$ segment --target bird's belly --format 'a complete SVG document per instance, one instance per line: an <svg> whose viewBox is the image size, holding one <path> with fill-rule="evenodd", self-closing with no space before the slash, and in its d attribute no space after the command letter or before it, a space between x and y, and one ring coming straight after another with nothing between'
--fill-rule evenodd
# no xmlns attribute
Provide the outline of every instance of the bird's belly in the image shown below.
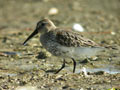
<svg viewBox="0 0 120 90"><path fill-rule="evenodd" d="M59 48L62 54L60 55L64 57L77 59L84 58L89 58L96 55L98 52L103 50L103 48L98 48L84 47L66 47L63 46L59 47Z"/></svg>

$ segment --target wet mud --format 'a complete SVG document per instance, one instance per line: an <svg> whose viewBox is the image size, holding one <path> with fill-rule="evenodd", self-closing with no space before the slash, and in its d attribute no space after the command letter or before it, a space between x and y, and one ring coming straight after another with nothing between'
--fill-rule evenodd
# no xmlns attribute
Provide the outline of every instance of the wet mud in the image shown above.
<svg viewBox="0 0 120 90"><path fill-rule="evenodd" d="M111 88L115 88L118 90L120 90L120 38L120 18L119 13L120 15L120 0L58 0L4 0L0 0L0 90L24 90L22 89L29 90L110 90ZM30 34L35 29L36 23L44 17L51 19L56 25L56 26L68 28L73 28L74 23L80 24L84 29L84 31L80 32L83 35L88 38L89 38L104 46L108 45L115 48L113 49L109 49L96 57L88 59L83 59L83 61L77 60L77 64L76 73L72 73L73 65L71 59L66 59L66 66L58 75L53 73L60 68L62 64L62 59L51 55L50 53L45 50L39 41L39 35L35 36L34 38L30 40L26 46L21 45ZM55 9L52 12L51 9Z"/></svg>

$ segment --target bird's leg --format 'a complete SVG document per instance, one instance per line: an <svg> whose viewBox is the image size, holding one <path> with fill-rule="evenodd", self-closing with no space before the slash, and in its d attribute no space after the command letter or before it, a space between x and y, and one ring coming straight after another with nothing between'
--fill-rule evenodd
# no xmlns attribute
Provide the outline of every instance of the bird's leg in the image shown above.
<svg viewBox="0 0 120 90"><path fill-rule="evenodd" d="M65 59L63 59L63 63L61 68L57 71L54 73L56 74L60 72L65 66Z"/></svg>
<svg viewBox="0 0 120 90"><path fill-rule="evenodd" d="M73 65L74 65L73 68L73 73L75 73L76 66L76 62L72 57Z"/></svg>

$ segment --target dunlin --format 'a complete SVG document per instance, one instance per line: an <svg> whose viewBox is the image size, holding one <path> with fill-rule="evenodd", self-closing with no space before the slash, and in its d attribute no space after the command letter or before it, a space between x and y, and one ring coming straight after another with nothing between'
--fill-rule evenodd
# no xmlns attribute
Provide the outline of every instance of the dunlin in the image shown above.
<svg viewBox="0 0 120 90"><path fill-rule="evenodd" d="M28 40L29 40L35 35L40 32L41 33L40 40L41 43L43 47L55 56L60 57L64 58L63 59L63 62L62 67L55 73L57 73L62 70L65 66L65 58L71 58L73 62L74 67L73 68L73 73L75 72L76 64L75 58L76 59L80 59L82 57L89 58L95 55L96 55L96 53L104 49L102 48L104 47L101 47L93 41L84 37L78 32L77 32L70 30L60 28L56 27L52 21L48 19L44 19L40 21L37 24L35 31L27 38L23 44L25 45Z"/></svg>

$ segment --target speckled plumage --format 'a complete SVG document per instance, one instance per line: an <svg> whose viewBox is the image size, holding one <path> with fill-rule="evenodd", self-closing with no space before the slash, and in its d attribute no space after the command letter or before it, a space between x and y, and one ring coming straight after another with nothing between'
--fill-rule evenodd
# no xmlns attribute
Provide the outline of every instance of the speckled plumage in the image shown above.
<svg viewBox="0 0 120 90"><path fill-rule="evenodd" d="M64 58L71 58L73 60L74 64L74 68L73 72L75 72L75 69L76 63L74 59L80 59L82 57L90 57L96 55L97 52L102 50L105 48L101 47L93 41L82 36L79 32L75 32L71 30L61 29L62 28L57 28L51 20L47 19L42 19L44 20L39 21L37 24L35 31L28 37L24 43L24 44L36 34L39 32L41 33L40 40L40 41L42 44L44 48L45 48L54 55L57 56ZM65 60L61 68L61 69L58 70L57 73L65 66Z"/></svg>
<svg viewBox="0 0 120 90"><path fill-rule="evenodd" d="M54 31L58 32L56 34L56 36L57 42L61 44L62 45L69 47L98 47L100 46L93 41L82 36L82 34L81 36L79 32L74 32L71 30L58 29Z"/></svg>

